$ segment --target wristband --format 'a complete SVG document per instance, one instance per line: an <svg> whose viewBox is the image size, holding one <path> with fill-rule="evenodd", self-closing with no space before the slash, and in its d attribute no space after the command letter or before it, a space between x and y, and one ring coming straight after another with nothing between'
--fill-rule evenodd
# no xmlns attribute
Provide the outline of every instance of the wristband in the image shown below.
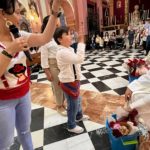
<svg viewBox="0 0 150 150"><path fill-rule="evenodd" d="M3 56L4 55L11 59L14 57L6 51L4 49L2 52Z"/></svg>

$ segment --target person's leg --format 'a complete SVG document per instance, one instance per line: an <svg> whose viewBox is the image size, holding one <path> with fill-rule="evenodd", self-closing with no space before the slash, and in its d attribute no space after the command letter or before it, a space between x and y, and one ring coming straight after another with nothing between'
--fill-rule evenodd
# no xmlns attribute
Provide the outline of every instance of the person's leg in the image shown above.
<svg viewBox="0 0 150 150"><path fill-rule="evenodd" d="M78 106L78 108L76 114L76 120L78 120L82 118L83 117L82 108L81 100L82 100L81 96L79 96L77 100Z"/></svg>
<svg viewBox="0 0 150 150"><path fill-rule="evenodd" d="M146 54L146 41L143 41L142 45L144 52L145 50L145 56Z"/></svg>
<svg viewBox="0 0 150 150"><path fill-rule="evenodd" d="M53 91L56 98L56 102L58 106L62 106L64 103L64 95L62 90L58 84L59 82L58 73L59 75L59 70L57 66L57 61L55 60L49 60L50 70L51 73L53 78L52 85Z"/></svg>
<svg viewBox="0 0 150 150"><path fill-rule="evenodd" d="M22 143L23 150L33 150L33 146L32 142L30 129L31 119L31 99L29 91L26 95L21 98L20 99L20 100L17 106L16 107L16 128L18 133L18 137L20 141L21 145Z"/></svg>
<svg viewBox="0 0 150 150"><path fill-rule="evenodd" d="M79 109L78 108L79 105L78 98L76 99L74 99L66 93L64 93L67 100L67 105L68 103L67 107L68 105L67 110L68 121L67 123L68 127L68 131L71 132L76 133L78 134L83 132L84 130L83 128L77 125L76 124L76 117L78 110L81 110Z"/></svg>
<svg viewBox="0 0 150 150"><path fill-rule="evenodd" d="M129 48L133 47L132 46L132 40L133 39L129 38Z"/></svg>
<svg viewBox="0 0 150 150"><path fill-rule="evenodd" d="M83 115L82 108L82 98L83 97L79 96L77 102L78 100L78 107L76 115L76 122L87 120L89 120L90 119L88 115Z"/></svg>
<svg viewBox="0 0 150 150"><path fill-rule="evenodd" d="M131 41L131 48L133 46L134 38L132 38Z"/></svg>
<svg viewBox="0 0 150 150"><path fill-rule="evenodd" d="M109 40L108 45L111 51L112 47L112 41L110 41Z"/></svg>
<svg viewBox="0 0 150 150"><path fill-rule="evenodd" d="M146 55L148 55L150 48L150 34L147 38L146 43Z"/></svg>
<svg viewBox="0 0 150 150"><path fill-rule="evenodd" d="M64 103L64 95L62 90L58 84L59 84L59 77L58 79L59 70L57 66L57 62L56 59L50 59L49 61L50 71L53 78L53 81L51 82L52 84L52 89L55 96L57 106L57 110L61 115L65 115L66 117L66 113Z"/></svg>
<svg viewBox="0 0 150 150"><path fill-rule="evenodd" d="M17 100L5 101L1 101L0 99L0 150L9 150L10 146L13 144L14 140L14 136L15 120L15 107L17 103Z"/></svg>
<svg viewBox="0 0 150 150"><path fill-rule="evenodd" d="M75 128L76 124L75 119L76 121L76 114L78 110L78 100L76 99L74 99L66 93L64 93L67 101L67 109L68 123L68 129L72 129Z"/></svg>

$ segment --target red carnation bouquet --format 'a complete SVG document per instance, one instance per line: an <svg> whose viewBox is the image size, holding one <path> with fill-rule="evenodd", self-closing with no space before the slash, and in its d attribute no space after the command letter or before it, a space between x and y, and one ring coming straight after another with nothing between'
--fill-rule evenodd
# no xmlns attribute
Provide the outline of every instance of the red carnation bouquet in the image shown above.
<svg viewBox="0 0 150 150"><path fill-rule="evenodd" d="M149 69L149 68L145 60L138 58L132 58L134 59L129 59L123 63L123 67L128 71L129 75L136 77L138 77L146 73Z"/></svg>

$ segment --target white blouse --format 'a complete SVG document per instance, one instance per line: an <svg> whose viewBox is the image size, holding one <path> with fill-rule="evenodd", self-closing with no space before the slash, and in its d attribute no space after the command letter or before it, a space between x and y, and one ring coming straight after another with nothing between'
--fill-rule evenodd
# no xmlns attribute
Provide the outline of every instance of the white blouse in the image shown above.
<svg viewBox="0 0 150 150"><path fill-rule="evenodd" d="M58 50L58 46L54 39L53 40L43 46L40 47L39 50L41 53L41 64L42 68L49 68L49 66L48 59L52 58L56 58L56 55Z"/></svg>

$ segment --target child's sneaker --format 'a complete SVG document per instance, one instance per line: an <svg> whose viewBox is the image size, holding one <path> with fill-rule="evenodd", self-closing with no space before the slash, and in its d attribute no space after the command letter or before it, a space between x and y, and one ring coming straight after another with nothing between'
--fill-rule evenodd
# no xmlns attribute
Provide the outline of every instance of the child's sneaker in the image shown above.
<svg viewBox="0 0 150 150"><path fill-rule="evenodd" d="M72 129L68 129L69 132L73 132L74 133L79 134L85 131L84 130L82 127L81 127L77 125L76 126L76 127Z"/></svg>
<svg viewBox="0 0 150 150"><path fill-rule="evenodd" d="M89 120L91 118L87 115L83 115L82 118L81 118L75 121L77 122L82 121Z"/></svg>

